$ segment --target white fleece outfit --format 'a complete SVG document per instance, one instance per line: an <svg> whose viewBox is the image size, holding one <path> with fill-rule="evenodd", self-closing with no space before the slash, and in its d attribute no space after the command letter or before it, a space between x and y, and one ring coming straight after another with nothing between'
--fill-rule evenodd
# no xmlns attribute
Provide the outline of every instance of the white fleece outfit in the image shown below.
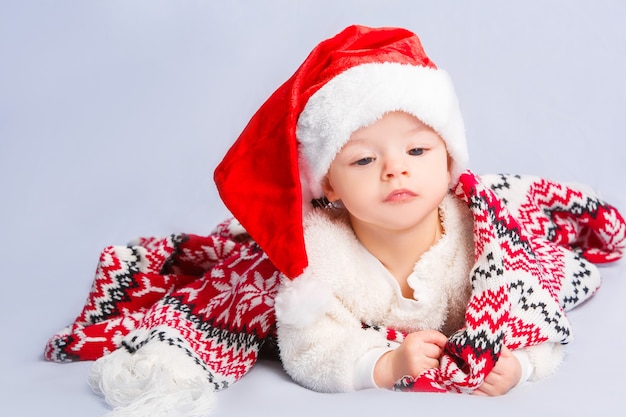
<svg viewBox="0 0 626 417"><path fill-rule="evenodd" d="M384 353L398 347L398 343L387 340L385 333L371 328L364 329L362 325L387 327L408 333L428 329L438 330L448 336L461 327L471 290L468 274L474 262L473 218L466 204L449 194L441 204L440 209L444 232L440 240L421 256L408 279L408 284L413 290L413 299L402 297L398 283L388 270L358 241L351 228L347 216L334 216L323 210L314 210L304 219L305 241L310 264L301 276L293 280L286 279L281 283L276 300L277 333L281 359L286 372L298 383L312 390L323 392L345 392L376 387L373 377L374 365ZM557 368L562 356L562 346L553 342L538 346L514 351L522 366L523 374L520 382L549 375Z"/></svg>

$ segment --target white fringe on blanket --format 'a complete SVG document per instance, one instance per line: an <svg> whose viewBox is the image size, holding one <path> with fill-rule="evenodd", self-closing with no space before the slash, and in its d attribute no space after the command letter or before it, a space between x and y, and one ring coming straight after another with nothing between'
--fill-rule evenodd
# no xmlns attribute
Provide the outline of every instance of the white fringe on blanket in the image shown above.
<svg viewBox="0 0 626 417"><path fill-rule="evenodd" d="M114 408L106 417L203 417L213 412L215 399L214 386L208 381L205 373L180 348L157 342L147 344L133 354L122 348L102 357L95 362L89 373L89 384L97 394L103 396L107 403Z"/></svg>

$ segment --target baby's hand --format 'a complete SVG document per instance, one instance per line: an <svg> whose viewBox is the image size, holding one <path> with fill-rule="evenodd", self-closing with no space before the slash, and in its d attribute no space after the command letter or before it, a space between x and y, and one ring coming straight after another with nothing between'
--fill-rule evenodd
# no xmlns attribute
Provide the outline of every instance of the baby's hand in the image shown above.
<svg viewBox="0 0 626 417"><path fill-rule="evenodd" d="M501 354L495 366L485 379L479 388L473 392L474 395L485 396L495 396L502 395L508 392L511 388L515 387L520 380L522 373L521 365L518 360L509 349L503 346Z"/></svg>
<svg viewBox="0 0 626 417"><path fill-rule="evenodd" d="M416 377L425 370L438 367L440 358L447 340L446 336L437 331L431 330L425 330L408 334L402 343L398 348L383 355L376 364L374 371L374 378L376 383L379 387L390 388L400 379L405 376L411 376Z"/></svg>

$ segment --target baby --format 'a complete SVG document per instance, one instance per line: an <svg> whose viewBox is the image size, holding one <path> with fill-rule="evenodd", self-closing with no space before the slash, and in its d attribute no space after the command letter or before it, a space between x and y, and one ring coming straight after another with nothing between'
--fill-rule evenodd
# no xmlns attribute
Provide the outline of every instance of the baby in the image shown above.
<svg viewBox="0 0 626 417"><path fill-rule="evenodd" d="M319 44L295 73L260 108L214 173L222 200L285 277L276 298L277 340L283 366L296 382L317 391L340 392L371 388L423 389L423 379L434 390L453 379L456 390L483 395L500 395L526 380L536 380L551 374L563 356L562 344L569 342L569 326L562 308L575 306L593 293L599 285L599 271L576 253L547 241L550 237L529 235L510 214L521 208L508 204L466 168L468 157L463 121L450 77L427 57L417 36L406 29L352 26ZM608 237L610 248L623 247L623 235ZM528 186L520 176L517 180L521 189ZM597 218L597 213L582 213Z"/></svg>

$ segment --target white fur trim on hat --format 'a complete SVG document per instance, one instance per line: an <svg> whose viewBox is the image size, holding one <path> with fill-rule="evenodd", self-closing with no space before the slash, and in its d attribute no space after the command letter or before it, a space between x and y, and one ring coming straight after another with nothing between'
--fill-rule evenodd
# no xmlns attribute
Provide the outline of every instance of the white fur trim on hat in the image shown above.
<svg viewBox="0 0 626 417"><path fill-rule="evenodd" d="M406 111L434 129L443 138L452 161L451 172L452 186L467 166L468 154L463 120L451 79L444 70L391 62L362 64L351 68L334 77L310 97L298 119L296 134L300 145L301 171L304 188L308 186L314 197L322 197L321 182L336 155L347 142L354 131L372 124L386 113L394 111Z"/></svg>

